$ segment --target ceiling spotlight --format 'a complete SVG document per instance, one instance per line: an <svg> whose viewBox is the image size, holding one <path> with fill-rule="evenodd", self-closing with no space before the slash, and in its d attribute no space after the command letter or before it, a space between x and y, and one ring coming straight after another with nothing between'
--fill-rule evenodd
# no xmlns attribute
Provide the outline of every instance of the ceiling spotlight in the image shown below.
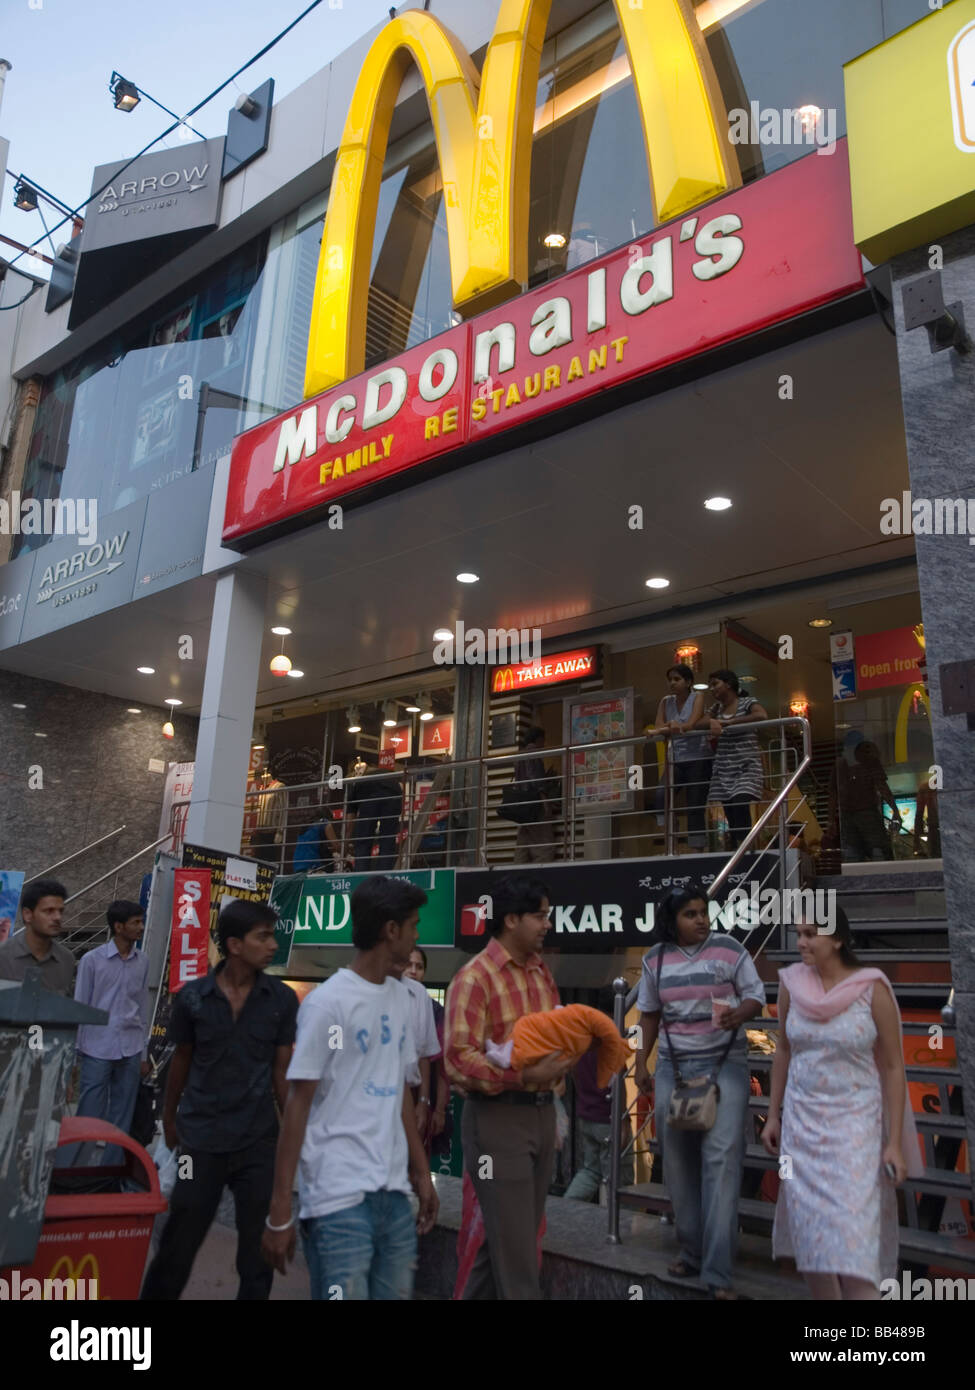
<svg viewBox="0 0 975 1390"><path fill-rule="evenodd" d="M442 627L434 631L433 638L436 641L443 641L452 640L455 634L448 629Z"/></svg>
<svg viewBox="0 0 975 1390"><path fill-rule="evenodd" d="M731 499L721 496L716 496L705 499L704 504L705 509L712 511L722 511L730 509L733 505Z"/></svg>
<svg viewBox="0 0 975 1390"><path fill-rule="evenodd" d="M702 691L706 690L710 687L705 683L695 683L692 688L695 690Z"/></svg>
<svg viewBox="0 0 975 1390"><path fill-rule="evenodd" d="M389 728L396 726L397 703L389 701L383 705L383 726Z"/></svg>
<svg viewBox="0 0 975 1390"><path fill-rule="evenodd" d="M45 738L49 735L43 732L34 731L34 736L40 738Z"/></svg>
<svg viewBox="0 0 975 1390"><path fill-rule="evenodd" d="M479 576L471 572L461 572L456 575L457 581L466 584L471 584L479 581Z"/></svg>
<svg viewBox="0 0 975 1390"><path fill-rule="evenodd" d="M796 110L804 133L815 129L823 115L823 109L813 104L807 104L800 107Z"/></svg>
<svg viewBox="0 0 975 1390"><path fill-rule="evenodd" d="M416 714L421 712L420 705L414 701L406 705L405 708L406 712L412 714Z"/></svg>
<svg viewBox="0 0 975 1390"><path fill-rule="evenodd" d="M162 727L161 731L164 737L171 740L175 735L175 731L173 723L168 720Z"/></svg>
<svg viewBox="0 0 975 1390"><path fill-rule="evenodd" d="M293 668L286 673L291 678L300 678L304 677L305 672L296 668Z"/></svg>
<svg viewBox="0 0 975 1390"><path fill-rule="evenodd" d="M135 85L125 79L117 72L113 72L110 82L109 87L114 99L115 109L125 112L131 112L140 101L139 91Z"/></svg>
<svg viewBox="0 0 975 1390"><path fill-rule="evenodd" d="M273 657L269 665L270 672L276 676L286 676L292 668L292 663L289 657L282 653Z"/></svg>
<svg viewBox="0 0 975 1390"><path fill-rule="evenodd" d="M566 236L558 231L548 233L543 239L543 244L550 249L561 249L565 247L566 243Z"/></svg>
<svg viewBox="0 0 975 1390"><path fill-rule="evenodd" d="M14 702L12 706L13 708L22 710L27 708L26 704Z"/></svg>
<svg viewBox="0 0 975 1390"><path fill-rule="evenodd" d="M155 674L155 668L148 666L141 666L137 668L138 673L146 675Z"/></svg>
<svg viewBox="0 0 975 1390"><path fill-rule="evenodd" d="M142 712L141 708L135 707L128 707L127 712L131 714L138 714Z"/></svg>
<svg viewBox="0 0 975 1390"><path fill-rule="evenodd" d="M433 712L431 698L427 695L423 695L418 698L418 702L420 709L420 720L425 722L433 719Z"/></svg>
<svg viewBox="0 0 975 1390"><path fill-rule="evenodd" d="M739 675L740 682L747 683L753 683L757 682L758 678L756 675L749 674Z"/></svg>
<svg viewBox="0 0 975 1390"><path fill-rule="evenodd" d="M808 621L808 626L819 629L827 628L832 626L833 620L827 617L820 617Z"/></svg>
<svg viewBox="0 0 975 1390"><path fill-rule="evenodd" d="M663 589L669 586L670 582L667 578L655 577L646 580L646 586L653 589Z"/></svg>
<svg viewBox="0 0 975 1390"><path fill-rule="evenodd" d="M291 635L292 631L291 629L285 626L276 626L271 629L272 634L278 636L286 636Z"/></svg>
<svg viewBox="0 0 975 1390"><path fill-rule="evenodd" d="M238 97L235 103L235 110L245 117L252 118L258 113L259 105L252 97L245 93L241 93Z"/></svg>
<svg viewBox="0 0 975 1390"><path fill-rule="evenodd" d="M30 212L38 209L38 196L36 190L23 179L19 179L15 185L14 192L14 203L16 208L20 210Z"/></svg>
<svg viewBox="0 0 975 1390"><path fill-rule="evenodd" d="M357 707L352 707L348 712L348 733L354 733L361 732L360 714Z"/></svg>
<svg viewBox="0 0 975 1390"><path fill-rule="evenodd" d="M165 699L164 703L174 707L181 706L183 702L179 698L170 698Z"/></svg>

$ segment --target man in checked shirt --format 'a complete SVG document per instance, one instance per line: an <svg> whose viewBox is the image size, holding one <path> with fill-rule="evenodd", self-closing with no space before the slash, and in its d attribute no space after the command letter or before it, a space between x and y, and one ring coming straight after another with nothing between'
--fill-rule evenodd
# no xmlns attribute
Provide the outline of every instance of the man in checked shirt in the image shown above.
<svg viewBox="0 0 975 1390"><path fill-rule="evenodd" d="M498 882L493 891L488 945L459 971L450 986L446 1000L445 1063L449 1078L467 1093L462 1120L462 1141L466 1169L473 1183L483 1217L485 1236L462 1294L464 1299L536 1300L540 1298L536 1241L554 1165L555 1119L552 1088L559 1083L571 1064L559 1051L519 1072L497 1066L485 1057L486 1042L505 1043L518 1016L555 1008L560 1003L555 981L539 955L549 926L550 906L547 886L538 878L508 877Z"/></svg>

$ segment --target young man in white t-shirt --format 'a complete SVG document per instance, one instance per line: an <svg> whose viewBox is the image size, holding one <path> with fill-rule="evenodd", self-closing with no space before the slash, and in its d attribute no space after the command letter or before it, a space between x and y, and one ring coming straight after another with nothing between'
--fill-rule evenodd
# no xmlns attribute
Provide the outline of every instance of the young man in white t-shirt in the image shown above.
<svg viewBox="0 0 975 1390"><path fill-rule="evenodd" d="M418 1062L408 1075L407 1080L412 1089L417 1127L421 1139L427 1146L431 1114L431 1061L442 1056L431 996L422 984L404 974L410 963L409 959L405 962L396 962L391 973L406 988L410 1001L410 1016Z"/></svg>
<svg viewBox="0 0 975 1390"><path fill-rule="evenodd" d="M298 1169L302 1240L311 1275L311 1299L410 1300L417 1255L417 1235L431 1231L439 1208L406 1079L417 1061L408 994L391 972L399 962L407 963L417 940L417 925L426 894L410 882L378 876L360 884L351 897L354 961L316 989L304 1001L299 1012L295 1050L286 1076L290 1083L277 1150L273 1193L263 1241L264 1258L283 1273L296 1248L291 1194ZM411 1184L420 1202L415 1223L408 1194Z"/></svg>

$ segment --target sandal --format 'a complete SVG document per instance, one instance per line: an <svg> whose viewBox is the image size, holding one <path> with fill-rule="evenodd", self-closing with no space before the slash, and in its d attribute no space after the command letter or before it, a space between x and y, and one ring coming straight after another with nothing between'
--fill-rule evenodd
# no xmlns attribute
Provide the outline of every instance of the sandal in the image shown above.
<svg viewBox="0 0 975 1390"><path fill-rule="evenodd" d="M712 1299L719 1301L739 1301L739 1295L735 1290L729 1287L716 1288L712 1286L710 1291Z"/></svg>
<svg viewBox="0 0 975 1390"><path fill-rule="evenodd" d="M680 1278L685 1278L696 1277L699 1271L681 1259L678 1259L667 1267L667 1273L673 1277Z"/></svg>

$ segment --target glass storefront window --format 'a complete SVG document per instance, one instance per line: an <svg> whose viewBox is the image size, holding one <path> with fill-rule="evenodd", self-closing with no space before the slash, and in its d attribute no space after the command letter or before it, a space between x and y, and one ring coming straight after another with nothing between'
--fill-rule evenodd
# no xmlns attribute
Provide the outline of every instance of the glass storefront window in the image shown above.
<svg viewBox="0 0 975 1390"><path fill-rule="evenodd" d="M202 385L221 393L221 407L206 411L197 466L203 466L227 451L234 435L244 428L244 385L252 349L256 316L255 287L263 261L265 238L258 238L104 343L45 380L35 422L22 492L24 497L42 500L59 496L97 500L100 515L120 508L192 470ZM44 544L45 536L18 536L12 556Z"/></svg>

